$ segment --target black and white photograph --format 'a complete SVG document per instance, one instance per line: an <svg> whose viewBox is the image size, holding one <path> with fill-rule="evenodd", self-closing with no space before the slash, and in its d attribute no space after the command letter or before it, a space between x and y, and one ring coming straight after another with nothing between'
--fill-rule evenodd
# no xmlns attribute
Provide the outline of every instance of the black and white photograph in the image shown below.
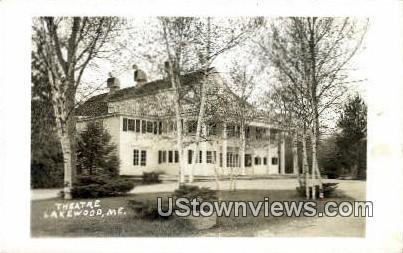
<svg viewBox="0 0 403 253"><path fill-rule="evenodd" d="M195 12L166 14L151 11L153 3L141 13L142 3L132 14L109 11L75 12L76 6L65 12L54 6L41 11L36 6L24 20L23 53L25 82L13 88L24 92L19 99L7 92L10 77L19 73L6 71L0 100L23 104L25 109L18 122L24 121L22 134L8 125L12 120L8 105L0 108L5 114L5 183L9 169L27 178L13 183L14 188L24 185L20 195L5 186L1 188L3 216L8 226L22 222L27 246L9 243L4 252L51 252L56 246L60 252L70 252L95 240L107 246L91 246L77 250L103 252L117 239L130 239L133 244L140 243L138 251L155 252L157 241L164 237L160 252L203 252L203 244L194 240L214 240L221 244L215 250L225 250L223 240L236 238L241 248L231 247L227 250L246 251L252 237L260 241L249 250L266 251L260 246L279 239L272 247L282 253L290 249L313 252L356 252L375 243L370 252L401 252L403 236L402 221L402 153L401 72L403 56L402 27L393 27L397 34L383 37L388 19L375 14L375 4L369 7L374 14L358 15L353 12L316 13L295 15L293 11L279 15L263 11L247 14ZM12 163L10 144L13 137L24 144L24 163ZM24 218L7 216L13 207L3 197L23 202ZM398 25L401 11L388 17ZM377 241L370 241L383 231L390 231ZM391 54L401 58L384 62ZM12 24L5 22L6 32L10 33ZM10 58L11 52L3 60L4 67ZM179 238L190 240L181 245ZM385 211L390 204L390 216ZM215 248L207 246L206 253Z"/></svg>

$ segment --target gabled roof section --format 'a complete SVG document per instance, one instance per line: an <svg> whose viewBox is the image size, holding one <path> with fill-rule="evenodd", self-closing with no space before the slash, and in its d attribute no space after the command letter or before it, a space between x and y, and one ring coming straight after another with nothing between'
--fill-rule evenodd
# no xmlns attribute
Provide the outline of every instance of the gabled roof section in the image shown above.
<svg viewBox="0 0 403 253"><path fill-rule="evenodd" d="M97 116L104 115L108 113L108 102L119 101L132 98L149 95L153 94L159 91L164 90L171 88L171 84L169 80L165 79L161 79L153 81L143 84L125 88L115 91L113 94L105 93L92 97L83 104L78 107L75 111L75 115L80 116ZM203 70L198 70L181 76L181 85L184 86L192 85L196 83L202 79L205 74ZM206 71L210 72L215 68L210 68Z"/></svg>

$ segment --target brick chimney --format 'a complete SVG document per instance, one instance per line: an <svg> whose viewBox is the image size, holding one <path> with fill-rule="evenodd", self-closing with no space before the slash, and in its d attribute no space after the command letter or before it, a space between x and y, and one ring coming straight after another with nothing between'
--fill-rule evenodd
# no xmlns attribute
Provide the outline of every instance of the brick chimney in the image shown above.
<svg viewBox="0 0 403 253"><path fill-rule="evenodd" d="M110 76L107 80L107 86L109 89L109 94L113 94L115 92L120 89L120 82L118 78L114 77L111 74Z"/></svg>
<svg viewBox="0 0 403 253"><path fill-rule="evenodd" d="M137 67L138 66L134 64L132 67L134 72L134 81L138 84L136 85L141 85L147 82L147 76L145 72Z"/></svg>

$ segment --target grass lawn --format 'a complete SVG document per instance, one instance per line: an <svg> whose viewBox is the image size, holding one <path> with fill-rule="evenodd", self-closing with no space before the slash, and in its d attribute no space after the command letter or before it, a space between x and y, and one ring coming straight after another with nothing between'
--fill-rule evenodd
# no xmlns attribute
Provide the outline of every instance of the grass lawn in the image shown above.
<svg viewBox="0 0 403 253"><path fill-rule="evenodd" d="M65 203L72 202L59 199L35 200L31 202L31 233L32 237L174 237L197 236L254 236L256 231L267 229L274 225L278 226L282 224L285 226L293 220L302 219L317 219L308 217L264 217L263 210L257 218L250 215L246 217L219 217L217 226L208 230L198 231L189 226L185 220L178 218L173 218L166 220L147 220L134 217L132 210L127 207L127 201L133 199L141 201L146 200L156 201L157 196L165 198L171 195L171 193L148 193L146 194L140 194L109 198L100 198L100 204L102 209L124 207L127 215L102 217L98 216L90 217L84 216L69 218L44 218L44 211L48 212L55 209L55 203ZM296 191L290 190L237 190L236 192L226 191L219 192L220 200L235 200L263 201L265 197L269 197L270 202L277 200L285 201L294 200L302 200L302 198L296 195ZM343 200L352 200L342 196L336 196L330 200L341 201ZM318 208L320 211L323 202L318 200ZM90 201L88 199L80 201Z"/></svg>

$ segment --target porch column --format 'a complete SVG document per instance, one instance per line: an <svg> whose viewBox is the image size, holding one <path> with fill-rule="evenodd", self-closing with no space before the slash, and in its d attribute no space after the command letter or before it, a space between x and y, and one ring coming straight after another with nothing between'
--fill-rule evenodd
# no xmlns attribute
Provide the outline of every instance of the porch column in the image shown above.
<svg viewBox="0 0 403 253"><path fill-rule="evenodd" d="M223 123L222 134L223 141L222 150L222 155L223 167L222 165L223 170L223 174L225 174L226 170L227 169L223 169L226 168L227 162L227 138L226 123Z"/></svg>
<svg viewBox="0 0 403 253"><path fill-rule="evenodd" d="M293 137L292 149L293 159L293 174L295 174L295 175L299 174L299 167L298 160L299 162L298 155L298 142L296 134L294 134Z"/></svg>
<svg viewBox="0 0 403 253"><path fill-rule="evenodd" d="M278 133L280 134L280 170L281 174L285 174L285 133L283 132Z"/></svg>
<svg viewBox="0 0 403 253"><path fill-rule="evenodd" d="M271 138L270 134L271 130L269 127L267 135L268 140L267 143L268 141L267 148L267 174L270 174L271 160Z"/></svg>

